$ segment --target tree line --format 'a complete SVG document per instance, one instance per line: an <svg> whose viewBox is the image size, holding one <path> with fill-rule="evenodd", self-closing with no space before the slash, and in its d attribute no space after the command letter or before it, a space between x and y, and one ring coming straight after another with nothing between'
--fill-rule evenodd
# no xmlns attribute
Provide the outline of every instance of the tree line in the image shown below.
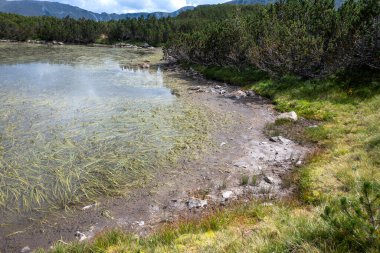
<svg viewBox="0 0 380 253"><path fill-rule="evenodd" d="M347 0L340 8L336 8L334 0L279 0L275 4L263 5L224 5L202 6L191 11L185 12L174 18L166 18L158 19L154 17L101 22L82 19L76 20L69 17L62 19L50 17L26 17L13 14L0 14L0 39L7 39L23 41L30 39L50 41L54 40L69 43L88 43L101 42L106 43L123 42L146 42L154 46L163 45L166 54L180 61L208 65L239 68L253 67L275 75L291 74L309 78L327 76L340 70L364 65L374 69L380 68L380 5L378 0Z"/></svg>
<svg viewBox="0 0 380 253"><path fill-rule="evenodd" d="M283 75L290 74L308 78L322 77L336 73L337 71L360 66L364 66L376 69L380 69L380 5L378 0L347 0L338 10L333 0L283 0L269 6L256 6L248 13L238 12L232 17L215 22L211 22L199 29L190 33L183 33L168 42L165 52L179 60L206 65L227 66L240 68L248 66L252 66L274 75Z"/></svg>

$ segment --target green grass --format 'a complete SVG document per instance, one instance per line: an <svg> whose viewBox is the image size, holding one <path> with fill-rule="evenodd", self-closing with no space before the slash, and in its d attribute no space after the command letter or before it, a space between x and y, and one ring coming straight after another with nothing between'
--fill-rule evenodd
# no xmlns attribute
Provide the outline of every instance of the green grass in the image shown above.
<svg viewBox="0 0 380 253"><path fill-rule="evenodd" d="M249 181L249 176L247 175L243 175L241 178L240 184L243 186L248 185Z"/></svg>
<svg viewBox="0 0 380 253"><path fill-rule="evenodd" d="M292 179L298 186L298 195L292 201L280 200L268 205L256 201L246 204L241 204L216 213L199 221L186 222L164 228L151 236L140 238L114 231L101 235L92 243L83 245L75 244L67 246L59 246L51 252L379 252L378 244L363 244L358 240L346 240L344 234L320 217L326 205L334 206L343 196L350 200L358 199L364 180L378 184L380 180L379 166L380 162L380 83L379 73L372 73L365 70L342 74L323 80L306 80L290 77L274 80L259 76L257 71L237 72L230 69L210 68L192 66L202 72L206 77L243 86L271 99L279 111L296 111L300 116L318 123L318 127L304 129L298 133L297 138L303 138L316 145L316 150L309 157L307 163L295 171ZM277 122L267 127L267 131L274 131L282 135L287 129L302 128L298 123ZM242 177L241 183L248 184L249 177ZM380 234L378 229L375 234Z"/></svg>

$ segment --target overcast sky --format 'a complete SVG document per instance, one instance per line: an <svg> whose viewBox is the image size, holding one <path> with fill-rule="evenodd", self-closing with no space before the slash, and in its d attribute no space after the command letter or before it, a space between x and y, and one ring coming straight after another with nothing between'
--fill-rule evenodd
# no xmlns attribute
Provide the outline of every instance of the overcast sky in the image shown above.
<svg viewBox="0 0 380 253"><path fill-rule="evenodd" d="M46 1L58 2L80 7L81 8L95 12L119 13L136 12L145 12L164 11L171 12L176 10L184 6L191 5L208 4L223 3L229 0L48 0Z"/></svg>

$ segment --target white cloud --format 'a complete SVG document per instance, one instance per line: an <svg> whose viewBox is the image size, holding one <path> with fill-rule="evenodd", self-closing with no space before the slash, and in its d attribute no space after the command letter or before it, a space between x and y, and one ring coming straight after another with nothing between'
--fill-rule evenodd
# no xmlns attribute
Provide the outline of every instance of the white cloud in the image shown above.
<svg viewBox="0 0 380 253"><path fill-rule="evenodd" d="M72 5L77 6L81 8L95 12L119 13L132 12L147 12L164 11L171 12L188 5L211 4L226 2L228 0L155 0L157 1L151 0L48 0Z"/></svg>

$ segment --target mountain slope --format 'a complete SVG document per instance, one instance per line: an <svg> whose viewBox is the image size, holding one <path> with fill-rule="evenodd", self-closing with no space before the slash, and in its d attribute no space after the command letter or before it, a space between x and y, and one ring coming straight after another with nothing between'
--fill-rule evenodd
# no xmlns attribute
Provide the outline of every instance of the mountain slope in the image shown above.
<svg viewBox="0 0 380 253"><path fill-rule="evenodd" d="M85 10L71 5L54 2L45 1L23 0L12 1L0 0L0 12L18 14L26 16L51 16L59 18L63 18L67 16L77 19L82 18L100 21L118 20L123 19L144 17L145 18L152 15L156 17L156 18L173 17L177 16L183 12L196 8L192 6L187 6L173 12L157 12L149 13L145 12L137 13L119 14L97 13ZM267 4L275 2L277 0L234 0L225 3L228 4L236 4L240 5L253 4ZM336 3L337 7L341 5L344 0L337 0Z"/></svg>
<svg viewBox="0 0 380 253"><path fill-rule="evenodd" d="M138 18L142 16L146 18L150 15L153 15L157 18L169 17L173 17L185 11L195 8L191 6L184 7L174 12L168 13L167 12L141 13L118 14L96 13L82 9L78 7L72 6L67 4L63 4L54 2L44 1L33 1L29 0L13 1L6 1L2 0L0 3L0 12L18 14L26 16L51 16L59 18L63 18L69 16L76 19L83 18L99 21L103 21L116 20L130 18Z"/></svg>

